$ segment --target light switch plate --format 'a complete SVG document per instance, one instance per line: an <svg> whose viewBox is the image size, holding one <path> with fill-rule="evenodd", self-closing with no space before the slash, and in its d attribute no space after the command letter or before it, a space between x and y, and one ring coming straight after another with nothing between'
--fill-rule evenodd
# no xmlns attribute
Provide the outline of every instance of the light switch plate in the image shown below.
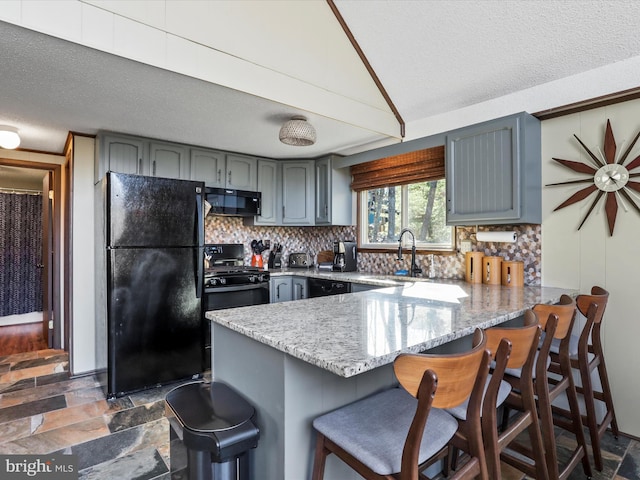
<svg viewBox="0 0 640 480"><path fill-rule="evenodd" d="M468 252L470 252L472 248L472 244L471 240L462 240L460 243L460 253L465 254Z"/></svg>

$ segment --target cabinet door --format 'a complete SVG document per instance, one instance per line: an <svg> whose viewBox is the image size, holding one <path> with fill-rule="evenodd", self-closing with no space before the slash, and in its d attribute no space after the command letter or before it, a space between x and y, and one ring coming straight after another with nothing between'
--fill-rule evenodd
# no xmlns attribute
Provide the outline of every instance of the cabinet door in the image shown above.
<svg viewBox="0 0 640 480"><path fill-rule="evenodd" d="M207 187L224 187L225 157L222 152L212 150L196 149L190 149L190 180L203 181Z"/></svg>
<svg viewBox="0 0 640 480"><path fill-rule="evenodd" d="M283 224L302 225L312 225L314 220L314 211L313 207L314 197L313 187L314 161L302 161L300 162L287 162L282 164L282 206Z"/></svg>
<svg viewBox="0 0 640 480"><path fill-rule="evenodd" d="M100 164L96 170L97 176L95 180L97 181L101 179L107 171L112 171L120 173L143 175L147 173L145 169L145 143L143 139L105 135L98 138Z"/></svg>
<svg viewBox="0 0 640 480"><path fill-rule="evenodd" d="M225 183L226 187L240 190L257 191L257 158L227 154L226 157L226 174Z"/></svg>
<svg viewBox="0 0 640 480"><path fill-rule="evenodd" d="M324 158L326 159L317 160L315 164L315 223L318 225L327 224L331 223L331 180L331 168L329 158Z"/></svg>
<svg viewBox="0 0 640 480"><path fill-rule="evenodd" d="M257 163L257 191L261 192L261 215L254 218L254 224L259 225L273 225L277 224L277 182L278 162L274 160L259 159Z"/></svg>
<svg viewBox="0 0 640 480"><path fill-rule="evenodd" d="M308 298L308 282L306 277L292 277L292 299L295 300L305 299Z"/></svg>
<svg viewBox="0 0 640 480"><path fill-rule="evenodd" d="M458 130L447 135L446 151L447 225L510 220L517 221L520 217L520 163L518 117L507 117L501 119Z"/></svg>
<svg viewBox="0 0 640 480"><path fill-rule="evenodd" d="M292 277L272 277L270 280L270 303L275 303L292 300Z"/></svg>
<svg viewBox="0 0 640 480"><path fill-rule="evenodd" d="M185 179L189 178L188 174L186 148L180 145L160 143L150 143L150 176L179 179Z"/></svg>

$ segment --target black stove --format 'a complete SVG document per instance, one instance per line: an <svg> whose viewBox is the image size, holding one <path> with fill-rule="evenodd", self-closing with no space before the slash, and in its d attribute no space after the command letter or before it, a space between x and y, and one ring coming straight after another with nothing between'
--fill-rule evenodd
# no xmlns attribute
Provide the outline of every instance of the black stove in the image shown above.
<svg viewBox="0 0 640 480"><path fill-rule="evenodd" d="M241 244L207 244L204 248L205 266L204 285L206 289L268 283L270 277L269 273L258 268L244 265L244 246Z"/></svg>

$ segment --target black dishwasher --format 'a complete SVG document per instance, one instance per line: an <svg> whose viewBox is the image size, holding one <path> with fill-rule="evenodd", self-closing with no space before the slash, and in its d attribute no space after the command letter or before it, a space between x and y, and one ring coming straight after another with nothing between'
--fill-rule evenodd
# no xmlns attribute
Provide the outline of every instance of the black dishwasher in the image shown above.
<svg viewBox="0 0 640 480"><path fill-rule="evenodd" d="M325 279L309 278L308 283L309 298L313 298L332 295L342 294L351 292L351 283L342 281Z"/></svg>

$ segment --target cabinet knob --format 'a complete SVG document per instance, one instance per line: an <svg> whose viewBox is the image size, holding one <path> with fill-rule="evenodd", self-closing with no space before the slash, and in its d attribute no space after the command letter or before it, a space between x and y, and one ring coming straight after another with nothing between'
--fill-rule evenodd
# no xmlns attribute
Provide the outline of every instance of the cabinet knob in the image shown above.
<svg viewBox="0 0 640 480"><path fill-rule="evenodd" d="M218 169L217 174L217 183L220 184L221 182L221 169Z"/></svg>
<svg viewBox="0 0 640 480"><path fill-rule="evenodd" d="M228 173L228 184L231 185L232 185L232 173L230 170Z"/></svg>

